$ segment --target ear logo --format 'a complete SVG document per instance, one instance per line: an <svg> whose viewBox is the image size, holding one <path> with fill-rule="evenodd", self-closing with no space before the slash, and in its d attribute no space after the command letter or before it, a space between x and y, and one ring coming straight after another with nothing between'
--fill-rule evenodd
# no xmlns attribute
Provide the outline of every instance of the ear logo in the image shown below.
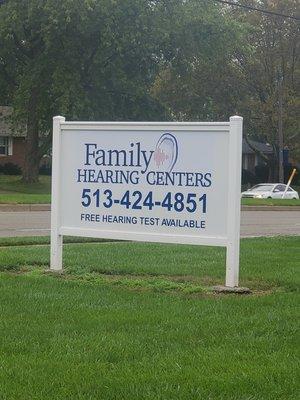
<svg viewBox="0 0 300 400"><path fill-rule="evenodd" d="M177 140L174 135L169 133L165 133L160 137L158 141L153 155L155 164L157 168L161 169L162 166L164 170L170 172L172 171L174 167L178 157L178 145Z"/></svg>

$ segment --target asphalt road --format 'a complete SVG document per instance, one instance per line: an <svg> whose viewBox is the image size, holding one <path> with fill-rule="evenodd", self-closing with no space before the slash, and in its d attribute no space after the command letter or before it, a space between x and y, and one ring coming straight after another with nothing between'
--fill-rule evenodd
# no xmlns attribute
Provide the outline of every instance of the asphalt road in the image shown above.
<svg viewBox="0 0 300 400"><path fill-rule="evenodd" d="M241 237L262 236L289 235L300 235L300 211L242 211L241 226ZM0 237L17 236L45 236L50 234L50 211L44 211L40 212L34 211L32 212L0 212Z"/></svg>

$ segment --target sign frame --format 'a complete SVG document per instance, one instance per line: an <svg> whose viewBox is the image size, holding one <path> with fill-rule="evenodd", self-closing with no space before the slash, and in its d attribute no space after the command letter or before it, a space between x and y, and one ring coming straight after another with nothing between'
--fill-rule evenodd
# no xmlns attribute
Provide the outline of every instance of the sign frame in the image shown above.
<svg viewBox="0 0 300 400"><path fill-rule="evenodd" d="M52 190L51 213L51 236L50 267L51 271L61 272L63 268L62 260L63 250L63 235L86 237L93 237L115 239L123 239L154 242L220 246L226 247L226 275L225 286L230 287L237 287L239 280L240 225L241 174L242 142L242 132L243 118L239 116L230 117L229 122L132 122L68 122L61 116L54 116L53 122L52 167ZM180 131L201 130L206 132L213 131L220 131L229 135L228 173L229 175L227 197L227 237L208 237L190 236L186 239L184 235L159 234L147 233L119 232L115 231L65 227L61 226L61 193L60 189L62 148L61 141L63 130L79 131L124 130L138 131L145 130L165 130Z"/></svg>

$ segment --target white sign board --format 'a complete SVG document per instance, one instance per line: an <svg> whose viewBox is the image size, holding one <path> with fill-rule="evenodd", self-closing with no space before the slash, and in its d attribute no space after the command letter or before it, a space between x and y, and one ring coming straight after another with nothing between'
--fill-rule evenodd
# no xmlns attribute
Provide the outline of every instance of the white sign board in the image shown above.
<svg viewBox="0 0 300 400"><path fill-rule="evenodd" d="M142 123L66 122L63 117L55 117L53 133L52 212L51 269L58 270L62 269L62 236L67 235L157 242L223 246L227 246L227 263L226 286L238 286L240 203L242 117L231 117L230 122L218 123Z"/></svg>

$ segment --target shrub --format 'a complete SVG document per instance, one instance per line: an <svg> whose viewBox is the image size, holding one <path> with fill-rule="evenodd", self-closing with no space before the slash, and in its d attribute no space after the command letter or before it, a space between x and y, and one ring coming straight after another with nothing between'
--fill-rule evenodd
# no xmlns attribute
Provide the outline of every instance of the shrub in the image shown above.
<svg viewBox="0 0 300 400"><path fill-rule="evenodd" d="M4 164L3 164L1 168L1 172L6 175L21 175L22 171L20 167L16 164L9 162Z"/></svg>
<svg viewBox="0 0 300 400"><path fill-rule="evenodd" d="M251 172L245 169L243 169L242 172L242 185L252 184L250 185L256 184L257 180L254 174Z"/></svg>
<svg viewBox="0 0 300 400"><path fill-rule="evenodd" d="M266 165L259 165L255 166L255 175L257 179L257 183L259 183L268 182L269 174L269 167Z"/></svg>
<svg viewBox="0 0 300 400"><path fill-rule="evenodd" d="M39 174L42 175L48 175L50 176L52 172L52 169L50 165L47 165L46 164L42 165L39 169Z"/></svg>

